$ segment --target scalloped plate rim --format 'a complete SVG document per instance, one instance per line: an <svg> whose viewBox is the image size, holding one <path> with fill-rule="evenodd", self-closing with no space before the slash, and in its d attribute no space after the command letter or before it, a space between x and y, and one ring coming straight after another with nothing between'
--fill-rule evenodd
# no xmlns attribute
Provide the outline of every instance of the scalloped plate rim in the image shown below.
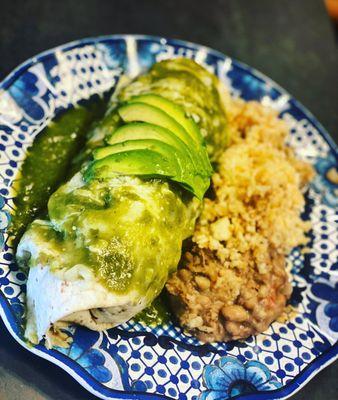
<svg viewBox="0 0 338 400"><path fill-rule="evenodd" d="M230 60L238 67L257 78L270 84L282 94L289 96L291 101L295 107L301 110L309 121L318 129L320 135L322 135L337 158L338 154L338 147L327 131L317 119L302 103L297 100L286 90L273 80L255 68L235 59L207 46L184 40L168 38L160 36L137 34L114 34L89 37L72 41L56 46L27 59L11 71L0 83L0 93L7 90L13 81L27 70L31 66L52 55L58 50L69 50L76 47L105 41L123 39L130 37L137 39L152 40L156 41L165 40L165 44L170 44L178 46L182 45L200 49L204 49L208 52L222 58L226 58ZM11 336L15 339L17 343L30 352L42 358L51 362L67 372L71 376L87 390L94 395L103 399L135 399L135 394L140 399L148 400L157 399L166 399L171 400L173 398L155 393L147 393L123 391L109 388L105 388L115 397L108 397L103 394L98 392L70 366L50 354L35 347L30 346L16 334L12 328L8 315L11 311L4 294L0 290L0 316ZM337 342L313 360L296 376L288 383L279 389L233 397L233 399L248 400L278 400L286 399L298 392L304 386L319 372L338 359L338 342ZM5 301L5 306L3 306L1 299Z"/></svg>

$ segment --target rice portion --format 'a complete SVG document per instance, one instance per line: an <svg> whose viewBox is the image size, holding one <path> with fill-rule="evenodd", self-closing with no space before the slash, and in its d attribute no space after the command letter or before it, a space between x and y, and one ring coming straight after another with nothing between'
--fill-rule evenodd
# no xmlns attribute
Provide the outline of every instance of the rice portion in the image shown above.
<svg viewBox="0 0 338 400"><path fill-rule="evenodd" d="M230 340L243 338L266 330L270 323L281 315L292 290L286 270L286 256L294 246L307 244L306 232L310 229L309 223L299 218L304 206L303 188L313 176L313 170L309 165L295 158L291 149L284 144L288 131L284 121L278 118L276 113L255 102L246 103L236 99L227 104L232 143L220 158L218 172L213 175L213 199L205 199L204 208L193 235L191 250L185 253L179 270L172 275L166 286L174 305L173 309L181 325L204 341Z"/></svg>

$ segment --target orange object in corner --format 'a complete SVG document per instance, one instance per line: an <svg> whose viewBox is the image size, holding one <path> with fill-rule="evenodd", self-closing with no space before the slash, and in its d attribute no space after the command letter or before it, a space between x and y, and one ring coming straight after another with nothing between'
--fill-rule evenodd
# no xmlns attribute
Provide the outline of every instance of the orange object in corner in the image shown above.
<svg viewBox="0 0 338 400"><path fill-rule="evenodd" d="M326 7L329 15L335 22L338 22L338 0L325 0Z"/></svg>

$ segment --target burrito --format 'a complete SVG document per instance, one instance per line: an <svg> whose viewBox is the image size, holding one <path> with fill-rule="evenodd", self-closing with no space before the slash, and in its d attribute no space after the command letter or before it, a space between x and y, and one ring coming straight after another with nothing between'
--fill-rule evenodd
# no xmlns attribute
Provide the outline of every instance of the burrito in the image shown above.
<svg viewBox="0 0 338 400"><path fill-rule="evenodd" d="M212 169L209 159L216 161L218 151L226 146L227 140L225 111L219 94L219 83L216 77L193 61L179 58L156 63L150 71L118 89L112 96L106 115L89 133L86 148L78 157L81 164L70 180L60 187L48 200L47 219L36 219L27 228L18 245L16 257L21 268L29 268L27 287L27 321L25 335L33 344L44 338L51 339L52 333L65 324L76 323L94 330L105 330L127 321L149 305L163 289L169 274L176 270L180 257L183 240L192 235L203 197L210 184Z"/></svg>

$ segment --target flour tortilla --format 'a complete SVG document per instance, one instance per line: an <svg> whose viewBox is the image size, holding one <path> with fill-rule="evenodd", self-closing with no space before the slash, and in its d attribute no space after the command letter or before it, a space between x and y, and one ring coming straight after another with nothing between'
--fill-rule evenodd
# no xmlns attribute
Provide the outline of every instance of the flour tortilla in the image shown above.
<svg viewBox="0 0 338 400"><path fill-rule="evenodd" d="M49 265L38 264L30 268L27 284L27 321L25 337L33 343L37 343L44 338L48 338L52 329L56 330L58 325L63 326L62 322L79 324L93 330L102 331L118 325L128 320L143 309L146 305L146 299L134 291L121 295L110 292L105 286L100 283L88 266L78 264L66 271L52 271ZM36 255L39 251L39 239L26 235L20 243L17 253L17 258L24 258L27 253Z"/></svg>

